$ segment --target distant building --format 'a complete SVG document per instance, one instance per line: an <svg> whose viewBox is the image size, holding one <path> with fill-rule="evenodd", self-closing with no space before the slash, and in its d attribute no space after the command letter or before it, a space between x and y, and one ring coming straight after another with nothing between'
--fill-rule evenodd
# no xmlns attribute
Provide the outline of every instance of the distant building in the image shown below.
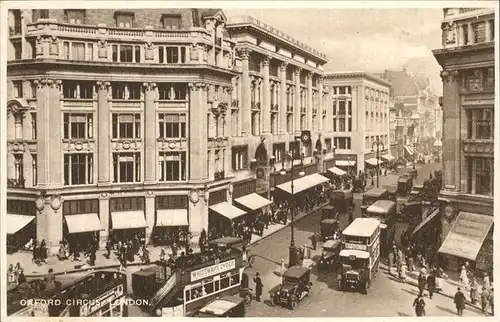
<svg viewBox="0 0 500 322"><path fill-rule="evenodd" d="M375 141L381 142L379 154L380 163L393 159L390 150L389 132L390 96L391 83L376 76L363 72L327 72L325 76L325 84L333 93L333 125L336 165L346 170L363 171L367 168L373 168L377 166Z"/></svg>
<svg viewBox="0 0 500 322"><path fill-rule="evenodd" d="M441 26L442 30L442 48L433 51L435 58L442 67L443 93L442 105L444 122L442 135L443 155L443 174L444 186L440 196L442 201L441 222L443 244L439 251L442 255L442 262L450 267L455 268L467 261L480 271L493 272L493 212L494 190L494 103L495 93L494 8L446 8Z"/></svg>

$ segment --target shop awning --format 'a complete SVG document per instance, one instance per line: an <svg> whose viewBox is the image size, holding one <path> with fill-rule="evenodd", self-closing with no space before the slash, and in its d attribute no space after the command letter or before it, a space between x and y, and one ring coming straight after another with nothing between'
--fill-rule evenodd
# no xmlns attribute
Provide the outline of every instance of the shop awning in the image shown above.
<svg viewBox="0 0 500 322"><path fill-rule="evenodd" d="M298 178L299 179L294 179L294 195L311 188L321 184L331 180L317 173L306 176ZM291 181L276 186L280 189L286 192L291 194Z"/></svg>
<svg viewBox="0 0 500 322"><path fill-rule="evenodd" d="M232 220L245 214L247 213L243 210L232 205L228 202L222 202L220 203L219 203L209 207L212 210L229 219Z"/></svg>
<svg viewBox="0 0 500 322"><path fill-rule="evenodd" d="M96 213L88 213L86 214L81 214L69 215L65 216L65 218L69 233L77 233L98 231L102 230L100 219Z"/></svg>
<svg viewBox="0 0 500 322"><path fill-rule="evenodd" d="M428 223L439 214L440 210L439 208L435 209L434 209L431 214L424 219L413 231L412 234L414 234L418 231Z"/></svg>
<svg viewBox="0 0 500 322"><path fill-rule="evenodd" d="M339 160L335 161L335 163L337 166L355 166L356 162L357 161L347 160Z"/></svg>
<svg viewBox="0 0 500 322"><path fill-rule="evenodd" d="M158 209L156 216L156 226L161 227L184 226L188 226L188 216L187 209Z"/></svg>
<svg viewBox="0 0 500 322"><path fill-rule="evenodd" d="M346 174L346 172L341 169L340 169L336 167L333 167L328 169L329 172L335 175L337 175L341 176Z"/></svg>
<svg viewBox="0 0 500 322"><path fill-rule="evenodd" d="M475 261L483 243L493 223L493 216L489 216L465 212L460 212L455 222L440 248L439 253L447 254L473 261Z"/></svg>
<svg viewBox="0 0 500 322"><path fill-rule="evenodd" d="M14 234L16 233L27 225L36 218L34 217L36 216L19 215L15 214L7 214L5 222L6 222L7 232L7 234Z"/></svg>
<svg viewBox="0 0 500 322"><path fill-rule="evenodd" d="M247 208L251 210L257 210L266 206L270 205L272 202L269 200L261 196L256 193L253 193L246 195L239 198L235 199L236 202Z"/></svg>
<svg viewBox="0 0 500 322"><path fill-rule="evenodd" d="M127 211L113 212L111 213L112 223L112 228L116 230L125 229L143 228L147 227L147 225L144 216L144 212L141 210L135 211Z"/></svg>
<svg viewBox="0 0 500 322"><path fill-rule="evenodd" d="M365 160L365 162L371 165L376 166L382 164L383 164L384 161L380 160L376 158L373 158Z"/></svg>
<svg viewBox="0 0 500 322"><path fill-rule="evenodd" d="M413 155L414 153L414 151L412 147L408 146L404 146L406 151L407 151L408 154Z"/></svg>
<svg viewBox="0 0 500 322"><path fill-rule="evenodd" d="M392 155L388 154L387 155L383 155L382 158L388 161L391 161L395 159Z"/></svg>
<svg viewBox="0 0 500 322"><path fill-rule="evenodd" d="M438 139L438 140L435 141L433 145L435 147L442 147L442 141Z"/></svg>

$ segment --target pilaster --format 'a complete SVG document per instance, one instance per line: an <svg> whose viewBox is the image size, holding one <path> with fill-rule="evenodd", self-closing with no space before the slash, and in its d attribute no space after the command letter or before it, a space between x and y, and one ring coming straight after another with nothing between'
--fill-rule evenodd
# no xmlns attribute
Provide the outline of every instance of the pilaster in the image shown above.
<svg viewBox="0 0 500 322"><path fill-rule="evenodd" d="M144 117L145 131L145 147L144 151L145 155L145 183L153 183L157 181L156 172L157 163L156 132L157 127L156 116L156 105L155 101L156 97L156 83L144 83L145 97Z"/></svg>
<svg viewBox="0 0 500 322"><path fill-rule="evenodd" d="M7 136L7 140L14 140L15 138L15 117L12 111L8 111L7 116Z"/></svg>
<svg viewBox="0 0 500 322"><path fill-rule="evenodd" d="M286 117L287 101L286 97L287 93L286 88L286 72L288 63L282 62L279 67L280 75L280 85L279 108L278 113L279 125L278 132L281 134L286 133Z"/></svg>
<svg viewBox="0 0 500 322"><path fill-rule="evenodd" d="M110 225L110 221L109 194L107 193L102 193L99 199L99 214L101 225L101 229L102 229L99 233L99 242L101 247L104 247L107 240L109 236Z"/></svg>
<svg viewBox="0 0 500 322"><path fill-rule="evenodd" d="M33 159L31 154L27 145L25 145L23 159L23 172L24 180L25 180L24 184L26 188L29 188L33 186Z"/></svg>
<svg viewBox="0 0 500 322"><path fill-rule="evenodd" d="M205 178L207 157L207 125L206 94L204 90L207 85L204 83L189 83L190 93L190 100L189 127L189 158L188 156L190 170L189 177L191 182L200 182Z"/></svg>
<svg viewBox="0 0 500 322"><path fill-rule="evenodd" d="M97 115L98 123L98 164L98 184L110 184L110 163L109 161L111 157L110 152L110 139L111 135L110 130L110 117L109 94L110 82L97 82L98 90L98 111Z"/></svg>
<svg viewBox="0 0 500 322"><path fill-rule="evenodd" d="M242 80L241 84L242 88L241 93L242 98L241 107L241 115L242 123L241 132L242 136L249 136L251 133L251 94L250 89L249 62L249 58L251 51L249 48L242 48L238 49L239 54L242 61Z"/></svg>
<svg viewBox="0 0 500 322"><path fill-rule="evenodd" d="M474 43L475 39L474 34L473 25L472 23L468 23L467 26L468 27L467 30L468 34L467 45L475 44Z"/></svg>
<svg viewBox="0 0 500 322"><path fill-rule="evenodd" d="M326 122L326 129L322 129L326 132L333 132L333 110L332 87L328 87L327 90L326 105L325 107L327 111L326 114L327 121ZM332 140L332 144L334 144L333 139Z"/></svg>
<svg viewBox="0 0 500 322"><path fill-rule="evenodd" d="M43 210L39 212L36 222L36 237L38 242L45 240L51 254L56 251L60 241L62 241L63 237L63 230L62 201L61 202L61 207L57 209L52 208L51 203L51 198L45 198L45 202ZM61 198L56 196L52 196L52 198Z"/></svg>
<svg viewBox="0 0 500 322"><path fill-rule="evenodd" d="M32 117L30 112L29 111L25 111L23 114L23 121L22 119L23 125L23 139L26 140L31 140L32 138Z"/></svg>
<svg viewBox="0 0 500 322"><path fill-rule="evenodd" d="M7 151L7 177L10 178L14 178L15 168L15 157L13 153L9 151L8 153Z"/></svg>
<svg viewBox="0 0 500 322"><path fill-rule="evenodd" d="M266 56L263 60L263 86L262 93L263 97L262 110L262 131L263 135L270 135L271 127L271 123L270 125L271 119L270 114L271 106L270 108L271 101L270 84L269 65L272 57Z"/></svg>
<svg viewBox="0 0 500 322"><path fill-rule="evenodd" d="M301 102L301 93L300 80L301 68L297 67L295 71L294 70L295 84L295 88L294 117L294 121L295 135L299 135L301 131L301 107L302 109Z"/></svg>
<svg viewBox="0 0 500 322"><path fill-rule="evenodd" d="M323 131L323 110L326 109L324 96L323 89L324 91L323 78L324 77L320 76L317 81L318 95L319 95L318 100L318 127L318 131L321 132ZM322 153L322 150L318 152ZM323 162L320 163L323 164Z"/></svg>
<svg viewBox="0 0 500 322"><path fill-rule="evenodd" d="M146 233L146 235L145 239L147 244L151 243L153 241L151 240L152 236L153 230L155 226L156 207L155 204L155 196L153 192L151 191L147 191L145 198L145 210L146 226L147 224L145 235Z"/></svg>
<svg viewBox="0 0 500 322"><path fill-rule="evenodd" d="M308 130L312 131L313 127L312 125L313 121L313 108L312 83L313 73L309 72L306 78L307 84L307 130Z"/></svg>
<svg viewBox="0 0 500 322"><path fill-rule="evenodd" d="M456 190L460 189L460 140L460 113L459 78L459 71L442 70L441 77L443 81L443 154L443 175L444 185Z"/></svg>

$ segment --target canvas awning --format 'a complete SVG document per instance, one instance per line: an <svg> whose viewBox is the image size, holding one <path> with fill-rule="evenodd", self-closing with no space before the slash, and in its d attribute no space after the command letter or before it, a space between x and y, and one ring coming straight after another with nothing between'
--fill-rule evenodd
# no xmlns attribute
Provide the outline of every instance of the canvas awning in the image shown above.
<svg viewBox="0 0 500 322"><path fill-rule="evenodd" d="M357 161L347 160L336 160L335 163L337 166L355 166L356 162Z"/></svg>
<svg viewBox="0 0 500 322"><path fill-rule="evenodd" d="M188 214L187 209L158 209L156 216L156 226L161 227L184 226L188 226Z"/></svg>
<svg viewBox="0 0 500 322"><path fill-rule="evenodd" d="M388 161L391 161L395 159L396 158L389 154L385 155L383 155L382 158Z"/></svg>
<svg viewBox="0 0 500 322"><path fill-rule="evenodd" d="M406 151L409 153L407 154L413 155L414 153L414 151L412 147L408 146L404 146Z"/></svg>
<svg viewBox="0 0 500 322"><path fill-rule="evenodd" d="M98 231L102 230L101 223L97 213L88 213L86 214L82 214L66 215L65 218L68 229L68 233L78 233Z"/></svg>
<svg viewBox="0 0 500 322"><path fill-rule="evenodd" d="M256 193L252 193L238 198L233 201L235 201L245 207L251 210L257 210L269 205L273 202L261 196Z"/></svg>
<svg viewBox="0 0 500 322"><path fill-rule="evenodd" d="M435 209L434 209L431 214L424 219L413 231L412 234L414 234L418 231L428 223L439 214L440 210L439 208Z"/></svg>
<svg viewBox="0 0 500 322"><path fill-rule="evenodd" d="M380 160L376 158L373 158L365 160L365 162L371 165L376 166L382 164L383 164L384 161Z"/></svg>
<svg viewBox="0 0 500 322"><path fill-rule="evenodd" d="M247 213L243 210L232 205L228 202L223 202L219 203L209 207L209 209L210 209L231 220L232 220L245 214Z"/></svg>
<svg viewBox="0 0 500 322"><path fill-rule="evenodd" d="M143 228L147 227L147 225L144 216L144 212L141 210L134 211L126 211L112 212L111 214L112 224L112 228L116 230L125 229Z"/></svg>
<svg viewBox="0 0 500 322"><path fill-rule="evenodd" d="M492 225L494 220L493 216L489 216L465 212L460 212L455 222L440 248L439 253L447 254L473 261L475 261L483 243Z"/></svg>
<svg viewBox="0 0 500 322"><path fill-rule="evenodd" d="M329 168L328 171L329 172L335 175L341 176L346 174L346 172L341 169L340 169L336 167L331 167L333 168Z"/></svg>
<svg viewBox="0 0 500 322"><path fill-rule="evenodd" d="M321 184L331 180L317 173L315 173L310 175L296 179L294 181L294 189L293 193L294 195L311 188ZM276 187L286 192L291 194L291 181L284 183L279 185Z"/></svg>
<svg viewBox="0 0 500 322"><path fill-rule="evenodd" d="M7 214L5 219L6 225L7 234L14 234L16 233L27 225L36 218L35 217L35 216L22 215L12 214Z"/></svg>

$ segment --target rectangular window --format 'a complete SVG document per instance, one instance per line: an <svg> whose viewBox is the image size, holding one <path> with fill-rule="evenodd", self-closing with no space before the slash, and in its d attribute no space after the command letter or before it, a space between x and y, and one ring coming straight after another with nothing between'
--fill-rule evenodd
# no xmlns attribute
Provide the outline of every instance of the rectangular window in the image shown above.
<svg viewBox="0 0 500 322"><path fill-rule="evenodd" d="M159 157L160 176L159 181L186 181L186 152L160 152Z"/></svg>
<svg viewBox="0 0 500 322"><path fill-rule="evenodd" d="M248 164L248 146L234 146L236 147L232 147L232 169L235 171L243 170L247 168Z"/></svg>
<svg viewBox="0 0 500 322"><path fill-rule="evenodd" d="M331 152L332 150L332 139L330 138L325 138L325 145L327 152Z"/></svg>
<svg viewBox="0 0 500 322"><path fill-rule="evenodd" d="M493 131L494 117L492 109L482 109L473 111L475 118L475 135L474 139L493 139Z"/></svg>
<svg viewBox="0 0 500 322"><path fill-rule="evenodd" d="M179 15L163 15L162 20L163 28L166 29L181 29L181 16Z"/></svg>
<svg viewBox="0 0 500 322"><path fill-rule="evenodd" d="M35 140L37 139L37 126L36 113L31 113L31 123L32 135L32 139Z"/></svg>
<svg viewBox="0 0 500 322"><path fill-rule="evenodd" d="M94 89L94 84L91 82L80 82L79 85L79 98L84 99L93 99Z"/></svg>
<svg viewBox="0 0 500 322"><path fill-rule="evenodd" d="M141 114L126 114L112 113L112 138L116 139L121 138L140 138L141 130Z"/></svg>
<svg viewBox="0 0 500 322"><path fill-rule="evenodd" d="M17 98L23 98L23 82L21 81L13 81L14 89L14 97Z"/></svg>
<svg viewBox="0 0 500 322"><path fill-rule="evenodd" d="M85 43L73 42L71 45L71 59L74 60L78 60L82 61L86 60L85 57Z"/></svg>
<svg viewBox="0 0 500 322"><path fill-rule="evenodd" d="M67 22L73 24L84 24L85 22L85 10L79 9L67 9L66 11L65 9L66 18Z"/></svg>
<svg viewBox="0 0 500 322"><path fill-rule="evenodd" d="M285 143L276 143L278 144L273 144L273 154L275 157L275 163L282 162L282 161L285 155L286 146Z"/></svg>
<svg viewBox="0 0 500 322"><path fill-rule="evenodd" d="M93 154L64 154L64 185L76 185L93 184Z"/></svg>
<svg viewBox="0 0 500 322"><path fill-rule="evenodd" d="M64 139L89 139L93 138L93 113L64 113L63 118L63 131Z"/></svg>
<svg viewBox="0 0 500 322"><path fill-rule="evenodd" d="M133 60L133 46L127 45L121 45L119 46L120 50L120 57L119 61L122 62L132 62Z"/></svg>
<svg viewBox="0 0 500 322"><path fill-rule="evenodd" d="M142 90L141 85L140 83L127 83L128 97L128 99L133 100L140 100L141 98L141 94Z"/></svg>
<svg viewBox="0 0 500 322"><path fill-rule="evenodd" d="M187 98L187 85L184 83L160 83L158 87L159 97L160 100L186 100Z"/></svg>
<svg viewBox="0 0 500 322"><path fill-rule="evenodd" d="M484 80L484 87L485 89L494 90L495 82L494 68L492 67L490 67L483 70Z"/></svg>
<svg viewBox="0 0 500 322"><path fill-rule="evenodd" d="M133 27L134 13L130 12L131 13L125 12L116 12L115 15L116 27L125 28L131 28Z"/></svg>
<svg viewBox="0 0 500 322"><path fill-rule="evenodd" d="M472 189L475 194L486 195L493 195L493 183L494 179L493 159L489 158L471 158L472 166L468 169L470 169L469 176L470 177L468 181L472 184Z"/></svg>
<svg viewBox="0 0 500 322"><path fill-rule="evenodd" d="M348 114L346 115L351 116L352 116L352 101L347 101L348 107Z"/></svg>
<svg viewBox="0 0 500 322"><path fill-rule="evenodd" d="M338 114L342 116L345 116L346 114L346 101L340 101L338 102L339 106L338 105L339 110Z"/></svg>
<svg viewBox="0 0 500 322"><path fill-rule="evenodd" d="M158 46L158 53L159 63L164 63L165 48L162 46Z"/></svg>
<svg viewBox="0 0 500 322"><path fill-rule="evenodd" d="M347 131L350 132L352 131L352 118L348 118L347 120L348 124L348 128Z"/></svg>
<svg viewBox="0 0 500 322"><path fill-rule="evenodd" d="M159 138L186 138L186 114L159 114Z"/></svg>
<svg viewBox="0 0 500 322"><path fill-rule="evenodd" d="M166 47L166 63L178 63L179 61L179 51L178 47Z"/></svg>
<svg viewBox="0 0 500 322"><path fill-rule="evenodd" d="M21 59L22 59L22 44L19 42L15 42L14 44L13 42L14 50L14 59L18 60Z"/></svg>
<svg viewBox="0 0 500 322"><path fill-rule="evenodd" d="M140 153L113 153L113 164L114 182L117 182L121 183L126 182L141 182L141 157Z"/></svg>
<svg viewBox="0 0 500 322"><path fill-rule="evenodd" d="M126 87L125 83L112 83L112 99L125 99L125 87Z"/></svg>
<svg viewBox="0 0 500 322"><path fill-rule="evenodd" d="M32 185L35 186L37 185L37 156L36 154L32 154Z"/></svg>
<svg viewBox="0 0 500 322"><path fill-rule="evenodd" d="M14 170L13 179L14 179L20 182L20 184L24 184L24 175L23 158L23 154L15 154L14 157L14 162L15 160L14 166Z"/></svg>
<svg viewBox="0 0 500 322"><path fill-rule="evenodd" d="M340 118L339 121L339 132L345 132L346 130L346 119L344 118Z"/></svg>

